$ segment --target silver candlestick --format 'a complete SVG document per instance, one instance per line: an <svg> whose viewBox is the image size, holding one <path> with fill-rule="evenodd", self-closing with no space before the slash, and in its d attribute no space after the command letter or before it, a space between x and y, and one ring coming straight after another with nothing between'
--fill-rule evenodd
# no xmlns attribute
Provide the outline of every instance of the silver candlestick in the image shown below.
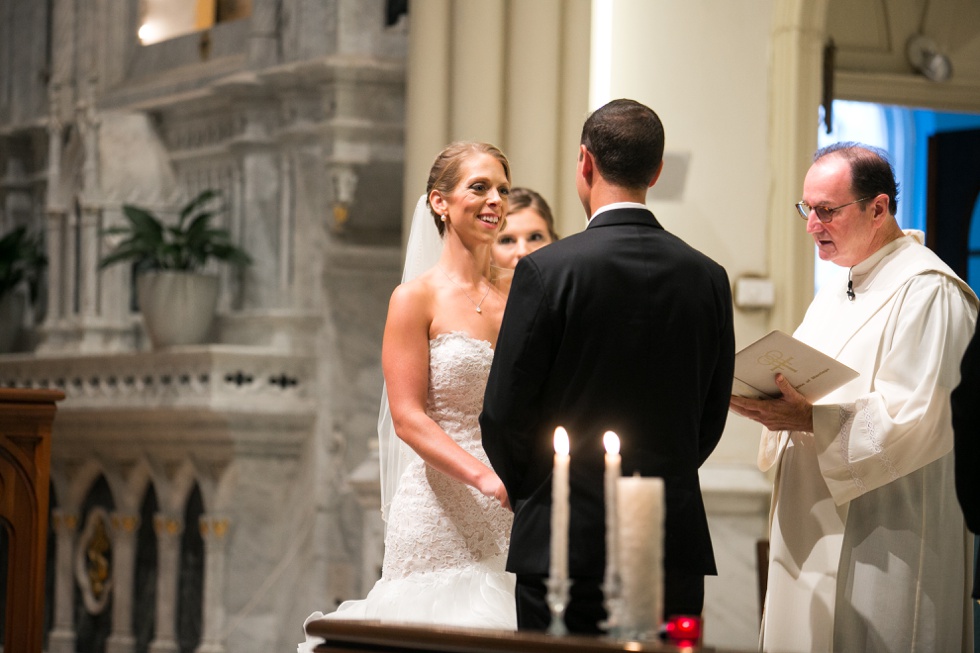
<svg viewBox="0 0 980 653"><path fill-rule="evenodd" d="M564 619L570 596L570 589L571 581L566 578L549 578L546 582L547 590L546 599L551 615L551 620L547 633L551 635L560 636L569 634Z"/></svg>
<svg viewBox="0 0 980 653"><path fill-rule="evenodd" d="M622 585L620 574L616 571L607 571L602 588L604 597L603 604L607 614L606 620L600 624L609 636L615 639L619 639L623 636L622 619L622 608L623 604Z"/></svg>

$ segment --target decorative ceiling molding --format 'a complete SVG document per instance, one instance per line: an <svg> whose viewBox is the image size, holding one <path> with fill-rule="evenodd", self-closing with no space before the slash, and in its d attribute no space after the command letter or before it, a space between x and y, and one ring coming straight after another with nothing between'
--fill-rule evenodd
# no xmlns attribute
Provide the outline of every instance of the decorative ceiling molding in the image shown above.
<svg viewBox="0 0 980 653"><path fill-rule="evenodd" d="M842 99L888 104L900 104L946 111L980 112L980 83L960 80L955 77L941 84L930 81L920 75L906 74L889 74L877 72L859 72L838 70L835 77L836 97Z"/></svg>

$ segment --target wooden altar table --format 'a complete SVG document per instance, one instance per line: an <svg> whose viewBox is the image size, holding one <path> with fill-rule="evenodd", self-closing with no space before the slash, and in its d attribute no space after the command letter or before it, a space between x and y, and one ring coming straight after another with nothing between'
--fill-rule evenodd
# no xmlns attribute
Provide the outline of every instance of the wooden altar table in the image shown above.
<svg viewBox="0 0 980 653"><path fill-rule="evenodd" d="M445 653L584 653L588 652L603 653L675 653L679 651L711 653L737 653L708 647L694 648L682 648L655 642L621 641L598 637L576 636L555 637L540 633L503 631L499 630L418 626L368 621L318 619L307 626L308 633L325 638L325 642L316 648L316 653L414 653L422 651Z"/></svg>

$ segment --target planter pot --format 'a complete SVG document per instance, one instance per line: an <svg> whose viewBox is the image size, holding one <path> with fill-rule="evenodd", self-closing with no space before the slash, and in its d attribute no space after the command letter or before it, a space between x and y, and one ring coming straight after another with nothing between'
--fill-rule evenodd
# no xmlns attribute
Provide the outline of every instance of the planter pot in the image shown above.
<svg viewBox="0 0 980 653"><path fill-rule="evenodd" d="M0 353L8 353L13 351L23 324L27 305L26 296L22 293L14 291L6 294L0 300Z"/></svg>
<svg viewBox="0 0 980 653"><path fill-rule="evenodd" d="M215 315L219 286L218 276L196 273L168 271L142 273L137 280L137 297L148 335L155 350L175 345L198 344L206 340Z"/></svg>

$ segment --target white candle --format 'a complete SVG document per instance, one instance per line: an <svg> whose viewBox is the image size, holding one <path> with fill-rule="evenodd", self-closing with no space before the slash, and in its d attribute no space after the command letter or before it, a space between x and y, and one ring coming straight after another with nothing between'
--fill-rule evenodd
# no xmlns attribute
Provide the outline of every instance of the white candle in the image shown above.
<svg viewBox="0 0 980 653"><path fill-rule="evenodd" d="M604 480L606 523L606 563L605 578L607 591L614 591L617 577L619 573L618 548L617 490L617 483L621 475L620 439L615 432L607 431L603 437L604 446L606 451L605 458L605 476Z"/></svg>
<svg viewBox="0 0 980 653"><path fill-rule="evenodd" d="M569 519L569 451L570 447L568 434L564 428L559 426L555 429L554 440L555 452L552 485L551 542L550 579L564 581L568 576L568 541Z"/></svg>
<svg viewBox="0 0 980 653"><path fill-rule="evenodd" d="M621 569L623 606L621 618L623 630L641 635L653 635L663 622L663 556L664 485L662 479L636 476L618 479L617 495L619 528L619 562Z"/></svg>

